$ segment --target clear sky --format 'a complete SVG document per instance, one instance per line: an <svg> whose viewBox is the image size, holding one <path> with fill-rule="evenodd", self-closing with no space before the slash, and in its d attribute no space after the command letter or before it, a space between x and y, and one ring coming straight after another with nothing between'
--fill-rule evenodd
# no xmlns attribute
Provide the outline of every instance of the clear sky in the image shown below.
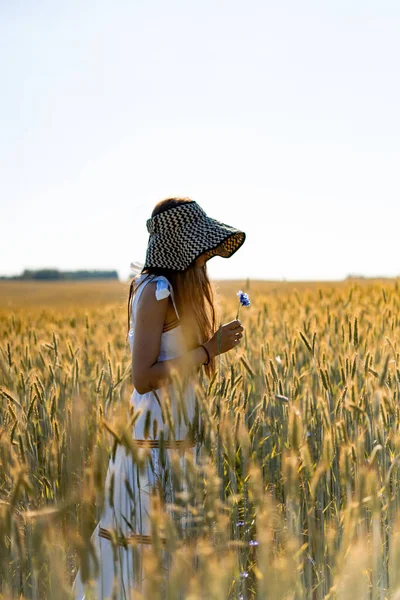
<svg viewBox="0 0 400 600"><path fill-rule="evenodd" d="M145 222L156 203L165 196L191 196L212 216L247 232L246 244L230 259L212 258L208 267L214 278L341 279L351 274L400 276L399 228L400 208L400 3L396 0L302 0L201 0L106 0L65 1L0 0L0 274L15 274L26 268L56 267L62 269L117 269L122 279L128 275L130 261L143 261L148 238Z"/></svg>

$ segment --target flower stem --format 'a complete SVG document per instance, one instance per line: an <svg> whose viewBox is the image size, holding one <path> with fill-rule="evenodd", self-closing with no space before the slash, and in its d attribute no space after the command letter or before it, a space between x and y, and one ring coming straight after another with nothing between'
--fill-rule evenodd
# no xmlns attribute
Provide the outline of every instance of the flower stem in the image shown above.
<svg viewBox="0 0 400 600"><path fill-rule="evenodd" d="M238 308L236 316L236 320L238 319L241 305L240 300L239 303Z"/></svg>

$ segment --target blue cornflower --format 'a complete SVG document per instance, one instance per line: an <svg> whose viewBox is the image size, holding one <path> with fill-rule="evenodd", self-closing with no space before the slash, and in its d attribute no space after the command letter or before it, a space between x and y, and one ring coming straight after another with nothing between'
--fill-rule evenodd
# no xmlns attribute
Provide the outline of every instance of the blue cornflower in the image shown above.
<svg viewBox="0 0 400 600"><path fill-rule="evenodd" d="M248 294L243 292L244 291L240 290L236 293L239 298L239 303L237 312L236 319L238 319L240 308L241 306L245 306L247 307L251 305Z"/></svg>
<svg viewBox="0 0 400 600"><path fill-rule="evenodd" d="M242 306L248 306L250 305L250 301L247 293L245 293L241 290L240 289L237 293L237 294L239 297L239 301Z"/></svg>

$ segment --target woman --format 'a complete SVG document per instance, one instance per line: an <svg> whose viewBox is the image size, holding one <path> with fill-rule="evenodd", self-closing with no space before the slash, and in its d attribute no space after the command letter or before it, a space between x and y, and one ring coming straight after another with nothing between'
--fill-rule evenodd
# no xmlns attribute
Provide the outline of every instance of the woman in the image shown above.
<svg viewBox="0 0 400 600"><path fill-rule="evenodd" d="M216 330L212 289L207 275L206 262L215 255L230 257L245 242L245 233L209 217L196 202L188 198L169 198L158 203L147 223L149 238L145 264L140 275L131 282L128 304L129 341L132 354L132 381L135 388L131 397L135 418L131 453L127 453L125 446L118 445L114 460L110 459L106 480L105 506L100 520L91 537L99 563L97 575L92 561L90 568L96 599L111 598L114 583L115 598L134 598L133 589L143 589L143 575L142 550L152 542L150 516L152 503L155 497L165 506L176 501L171 462L173 453L179 451L183 481L187 452L195 453L199 425L193 377L203 365L208 376L215 372L215 357L230 350L241 342L243 328L237 319ZM144 446L150 448L150 457L143 470L132 457ZM74 582L75 600L85 600L85 595L80 569ZM132 553L132 546L111 542L113 530L121 540L130 538L137 549Z"/></svg>

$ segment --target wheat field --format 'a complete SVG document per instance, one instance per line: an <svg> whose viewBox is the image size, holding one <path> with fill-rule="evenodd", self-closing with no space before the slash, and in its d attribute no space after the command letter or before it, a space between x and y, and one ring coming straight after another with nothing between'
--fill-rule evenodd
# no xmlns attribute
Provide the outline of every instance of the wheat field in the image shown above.
<svg viewBox="0 0 400 600"><path fill-rule="evenodd" d="M400 301L398 280L351 279L341 282L264 282L258 281L216 282L219 312L224 323L236 317L238 288L248 292L252 306L241 308L240 317L246 332L239 348L220 356L216 378L199 377L196 386L203 426L202 462L191 464L187 492L180 497L179 506L153 510L154 544L146 557L147 583L142 598L309 600L367 600L400 599L400 406ZM0 281L0 599L72 599L71 585L77 569L89 559L91 534L101 511L108 460L120 442L130 450L126 408L132 391L130 350L126 339L128 283L114 282L41 283ZM185 545L174 525L173 512L185 509L193 515L193 543ZM156 536L163 534L166 540L170 563L167 580L159 575L163 557ZM132 460L146 462L146 451L139 456L132 453Z"/></svg>

